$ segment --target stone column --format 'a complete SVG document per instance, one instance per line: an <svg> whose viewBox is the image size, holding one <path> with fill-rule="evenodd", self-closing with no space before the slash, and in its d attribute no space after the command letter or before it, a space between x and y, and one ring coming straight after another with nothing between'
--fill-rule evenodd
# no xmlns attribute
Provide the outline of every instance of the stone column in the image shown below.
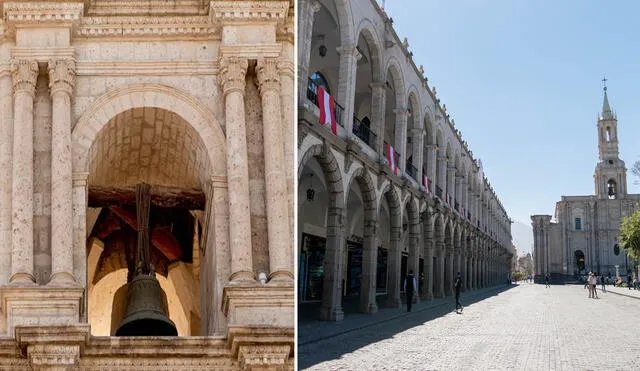
<svg viewBox="0 0 640 371"><path fill-rule="evenodd" d="M453 286L454 266L454 250L451 246L446 249L447 264L445 268L446 271L445 276L445 293L447 297L453 295Z"/></svg>
<svg viewBox="0 0 640 371"><path fill-rule="evenodd" d="M71 59L50 60L48 65L49 79L49 84L52 102L52 124L51 185L51 265L52 271L49 284L73 284L76 280L73 273L73 198L71 147L71 101L75 80L75 61Z"/></svg>
<svg viewBox="0 0 640 371"><path fill-rule="evenodd" d="M388 265L389 269L388 276L389 277L387 307L401 307L400 286L404 277L401 277L401 250L400 242L401 226L394 226L395 222L391 221L392 225L390 229L390 242L391 248L388 255Z"/></svg>
<svg viewBox="0 0 640 371"><path fill-rule="evenodd" d="M409 243L409 249L408 270L412 269L417 280L419 279L419 240L420 235L419 230L420 226L418 217L416 216L413 220L409 220L409 237L408 235ZM416 297L416 303L419 303L419 287L418 289L418 294ZM411 300L413 298L407 298L407 300ZM402 276L401 279L405 279Z"/></svg>
<svg viewBox="0 0 640 371"><path fill-rule="evenodd" d="M408 155L406 152L406 141L407 125L408 119L411 115L406 108L398 108L394 111L396 115L395 132L395 142L394 146L400 154L398 168L399 166L400 171L404 172L406 168L406 162Z"/></svg>
<svg viewBox="0 0 640 371"><path fill-rule="evenodd" d="M11 75L11 71L7 69L4 71L0 71L0 138L4 138L0 142L0 173L4 175L0 179L0 242L0 274L0 285L7 284L11 270L11 245L12 189L12 176L13 110L13 85Z"/></svg>
<svg viewBox="0 0 640 371"><path fill-rule="evenodd" d="M345 137L349 138L352 134L354 111L356 84L356 74L357 62L362 56L355 45L345 45L337 48L337 51L340 56L339 69L339 82L337 96L337 102L344 106L344 111L340 121L345 130Z"/></svg>
<svg viewBox="0 0 640 371"><path fill-rule="evenodd" d="M14 89L14 126L13 149L12 194L12 241L11 274L9 281L13 283L34 283L33 268L33 182L34 178L33 169L33 115L36 80L38 75L38 66L35 60L16 60L12 66L12 70Z"/></svg>
<svg viewBox="0 0 640 371"><path fill-rule="evenodd" d="M425 265L424 272L425 276L426 296L426 300L433 300L433 274L434 268L433 260L434 254L433 233L432 228L427 229L427 226L424 231L425 240L424 243L424 257ZM431 222L427 220L424 223L425 226Z"/></svg>
<svg viewBox="0 0 640 371"><path fill-rule="evenodd" d="M255 276L253 270L251 236L250 206L249 185L244 97L245 89L245 77L248 65L248 60L236 57L223 57L220 61L220 68L221 83L225 100L225 107L227 150L227 169L229 208L229 218L233 221L229 226L231 253L231 283L255 283Z"/></svg>
<svg viewBox="0 0 640 371"><path fill-rule="evenodd" d="M438 173L437 180L438 184L442 189L442 194L441 196L443 201L446 203L446 193L445 193L447 188L446 183L447 178L446 177L447 164L448 158L445 156L441 157L439 157L439 168L437 169ZM434 192L435 194L435 190L434 188Z"/></svg>
<svg viewBox="0 0 640 371"><path fill-rule="evenodd" d="M371 121L372 131L377 135L376 142L371 144L374 150L379 154L380 158L384 158L383 152L385 117L386 96L385 85L383 82L373 82L369 85L372 90L371 115Z"/></svg>
<svg viewBox="0 0 640 371"><path fill-rule="evenodd" d="M289 198L287 191L286 176L284 168L284 150L282 126L282 116L280 100L280 84L276 58L259 59L256 70L262 102L264 153L266 201L270 270L269 281L278 282L293 283L292 246L288 209L282 206L288 205Z"/></svg>
<svg viewBox="0 0 640 371"><path fill-rule="evenodd" d="M462 292L466 292L468 288L467 277L467 267L468 269L467 253L466 249L463 249L461 256L461 264L462 284Z"/></svg>
<svg viewBox="0 0 640 371"><path fill-rule="evenodd" d="M378 249L375 244L377 229L377 220L366 220L364 223L363 259L361 287L360 310L364 313L373 313L377 312L378 308L376 300L377 258Z"/></svg>
<svg viewBox="0 0 640 371"><path fill-rule="evenodd" d="M454 202L456 195L454 179L455 179L456 170L452 162L446 167L446 189L449 194L451 198L451 206L453 209L454 205Z"/></svg>
<svg viewBox="0 0 640 371"><path fill-rule="evenodd" d="M437 170L436 167L437 146L434 144L426 144L427 152L427 175L428 179L432 181L432 187L431 191L432 197L435 193L435 184L436 186L435 179Z"/></svg>
<svg viewBox="0 0 640 371"><path fill-rule="evenodd" d="M412 136L412 164L416 167L417 171L415 175L415 179L417 180L418 184L422 185L422 178L423 150L424 146L423 145L424 135L423 129L413 128L410 133Z"/></svg>
<svg viewBox="0 0 640 371"><path fill-rule="evenodd" d="M443 236L439 236L436 234L435 242L435 246L434 253L436 257L436 266L434 269L436 273L436 282L434 296L439 298L444 297L444 272L445 274L444 265L444 243Z"/></svg>
<svg viewBox="0 0 640 371"><path fill-rule="evenodd" d="M298 0L298 36L297 40L298 44L298 74L298 97L302 100L306 99L307 83L308 83L310 58L312 39L313 26L315 13L320 10L321 6L319 2L315 0Z"/></svg>
<svg viewBox="0 0 640 371"><path fill-rule="evenodd" d="M345 210L334 205L330 205L327 212L327 233L325 259L324 261L327 268L324 273L322 302L320 312L320 316L321 320L338 321L343 320L344 314L342 310L342 283L344 274L343 270L345 254L344 222L345 218Z"/></svg>
<svg viewBox="0 0 640 371"><path fill-rule="evenodd" d="M283 140L284 150L284 168L286 176L290 234L290 241L294 241L294 196L296 175L294 171L294 154L296 147L296 139L294 134L295 124L294 99L294 84L295 86L294 75L295 67L293 62L281 60L278 66L278 70L280 74L280 85L282 113L282 119L284 130Z"/></svg>

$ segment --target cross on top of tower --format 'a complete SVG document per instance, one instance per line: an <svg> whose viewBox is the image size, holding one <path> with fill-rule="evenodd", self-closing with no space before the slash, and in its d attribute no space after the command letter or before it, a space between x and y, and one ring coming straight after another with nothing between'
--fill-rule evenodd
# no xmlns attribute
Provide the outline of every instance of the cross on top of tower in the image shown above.
<svg viewBox="0 0 640 371"><path fill-rule="evenodd" d="M603 77L602 81L604 86L604 90L606 93L607 88L606 83L607 80L606 77Z"/></svg>

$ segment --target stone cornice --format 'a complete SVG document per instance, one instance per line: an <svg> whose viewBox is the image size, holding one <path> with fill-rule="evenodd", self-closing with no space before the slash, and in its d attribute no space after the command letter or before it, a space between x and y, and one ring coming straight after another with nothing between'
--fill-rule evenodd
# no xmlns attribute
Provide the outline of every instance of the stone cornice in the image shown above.
<svg viewBox="0 0 640 371"><path fill-rule="evenodd" d="M31 59L35 60L39 62L48 62L50 58L63 59L70 59L74 58L75 51L73 47L63 48L56 47L50 48L45 47L35 48L29 48L15 47L11 49L12 57L18 59Z"/></svg>
<svg viewBox="0 0 640 371"><path fill-rule="evenodd" d="M222 23L251 22L259 21L284 22L288 14L290 2L278 0L264 1L219 1L215 0L210 2L210 11L212 18Z"/></svg>
<svg viewBox="0 0 640 371"><path fill-rule="evenodd" d="M124 17L104 16L98 16L94 17L85 17L75 32L75 37L149 37L186 36L200 38L214 38L219 37L219 31L217 27L212 24L207 16L173 16L169 17L129 16Z"/></svg>
<svg viewBox="0 0 640 371"><path fill-rule="evenodd" d="M25 2L4 2L4 19L10 23L28 24L57 23L71 23L79 21L83 13L84 5L82 2Z"/></svg>
<svg viewBox="0 0 640 371"><path fill-rule="evenodd" d="M196 61L139 61L123 63L116 61L86 61L78 62L77 67L77 76L91 76L95 75L106 76L120 76L143 75L164 76L187 75L216 75L218 72L217 61L211 60L200 60Z"/></svg>

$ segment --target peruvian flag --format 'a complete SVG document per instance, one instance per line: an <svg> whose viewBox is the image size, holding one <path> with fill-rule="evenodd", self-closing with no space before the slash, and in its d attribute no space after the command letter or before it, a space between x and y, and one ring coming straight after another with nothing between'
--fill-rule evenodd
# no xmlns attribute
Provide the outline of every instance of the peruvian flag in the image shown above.
<svg viewBox="0 0 640 371"><path fill-rule="evenodd" d="M320 110L320 124L325 125L330 124L331 130L334 135L337 135L337 123L335 117L335 101L333 97L328 94L322 86L318 86L318 103Z"/></svg>
<svg viewBox="0 0 640 371"><path fill-rule="evenodd" d="M431 182L425 174L423 172L422 179L422 184L425 188L426 189L426 193L429 194L430 192L430 182Z"/></svg>
<svg viewBox="0 0 640 371"><path fill-rule="evenodd" d="M390 168L393 170L395 175L398 176L397 165L395 161L395 150L391 145L387 143L386 145L387 159L389 163Z"/></svg>
<svg viewBox="0 0 640 371"><path fill-rule="evenodd" d="M448 193L449 192L445 192L446 202L447 203L450 208L451 206L451 199Z"/></svg>

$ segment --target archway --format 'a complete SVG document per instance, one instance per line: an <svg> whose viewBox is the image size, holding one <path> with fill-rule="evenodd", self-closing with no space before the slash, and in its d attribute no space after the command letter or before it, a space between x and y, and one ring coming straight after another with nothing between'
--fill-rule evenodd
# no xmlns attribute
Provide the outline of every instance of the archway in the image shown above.
<svg viewBox="0 0 640 371"><path fill-rule="evenodd" d="M576 250L574 253L574 259L575 269L576 269L575 273L579 275L582 274L585 269L586 266L585 261L585 255L583 251L581 250Z"/></svg>

